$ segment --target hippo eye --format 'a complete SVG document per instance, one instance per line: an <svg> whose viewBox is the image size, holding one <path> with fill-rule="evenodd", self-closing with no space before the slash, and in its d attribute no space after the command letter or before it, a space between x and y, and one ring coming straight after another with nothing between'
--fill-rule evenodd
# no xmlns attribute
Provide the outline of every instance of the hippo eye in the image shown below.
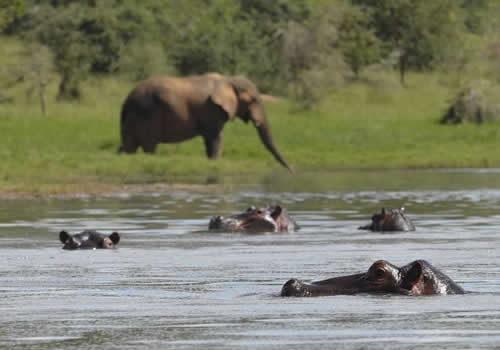
<svg viewBox="0 0 500 350"><path fill-rule="evenodd" d="M381 268L377 268L375 272L375 276L378 278L382 278L381 277L385 276L385 270Z"/></svg>

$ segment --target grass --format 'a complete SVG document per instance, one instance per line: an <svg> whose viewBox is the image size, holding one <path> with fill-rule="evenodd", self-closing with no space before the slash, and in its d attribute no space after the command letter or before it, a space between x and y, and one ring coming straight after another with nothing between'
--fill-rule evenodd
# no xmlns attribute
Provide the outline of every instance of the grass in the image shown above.
<svg viewBox="0 0 500 350"><path fill-rule="evenodd" d="M249 181L273 173L286 173L263 147L254 128L238 120L225 126L223 158L215 161L206 160L201 138L174 145L161 145L155 155L138 154L126 155L115 153L119 145L119 111L124 98L133 84L116 79L94 78L85 84L84 98L81 103L56 103L53 98L49 99L47 116L42 116L35 98L29 99L23 94L22 85L13 91L15 102L8 104L0 104L0 191L22 191L46 193L88 189L97 184L166 183L197 183L206 181L207 176L245 176ZM354 83L331 95L313 110L298 112L289 101L266 105L276 145L286 159L298 172L323 171L352 168L500 167L500 124L442 126L438 121L452 95L450 89L440 83L442 76L429 74L409 74L407 88L400 87L395 76L385 74L376 79ZM54 81L49 88L49 95L54 97L56 86Z"/></svg>

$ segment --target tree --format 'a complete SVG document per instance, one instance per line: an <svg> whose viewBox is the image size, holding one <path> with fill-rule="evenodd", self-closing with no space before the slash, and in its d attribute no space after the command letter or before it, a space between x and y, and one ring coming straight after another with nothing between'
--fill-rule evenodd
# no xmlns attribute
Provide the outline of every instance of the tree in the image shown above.
<svg viewBox="0 0 500 350"><path fill-rule="evenodd" d="M17 16L21 15L24 10L24 0L0 0L0 31L3 31L7 25L11 23Z"/></svg>
<svg viewBox="0 0 500 350"><path fill-rule="evenodd" d="M28 0L30 5L24 16L19 20L14 29L14 34L20 34L27 42L38 42L51 50L54 61L54 69L61 77L57 99L79 99L81 95L81 84L90 73L111 73L117 70L125 48L133 39L138 42L147 38L151 41L158 36L154 29L154 0L145 0L139 4L133 0L108 0L104 1L92 0L53 0L49 1L35 0ZM140 50L139 44L135 47Z"/></svg>
<svg viewBox="0 0 500 350"><path fill-rule="evenodd" d="M343 80L339 73L343 71L343 62L339 51L336 46L338 36L337 29L341 11L337 6L331 4L327 5L315 8L310 17L303 24L292 21L282 30L280 42L281 48L281 78L288 87L296 102L302 107L310 107Z"/></svg>
<svg viewBox="0 0 500 350"><path fill-rule="evenodd" d="M344 10L342 19L338 29L339 35L338 44L342 51L344 60L350 67L357 78L362 68L376 62L380 57L380 51L381 45L380 41L376 36L373 29L370 26L370 18L367 11L363 12L359 8L353 7L349 7Z"/></svg>
<svg viewBox="0 0 500 350"><path fill-rule="evenodd" d="M485 28L483 20L487 13L492 2L492 0L460 0L460 6L464 9L465 17L465 22L466 28L470 31L474 33L482 33Z"/></svg>
<svg viewBox="0 0 500 350"><path fill-rule="evenodd" d="M372 24L379 39L383 41L387 55L396 50L399 54L398 64L400 73L401 84L405 85L405 74L410 68L419 70L431 68L433 63L443 55L446 50L453 49L458 42L459 34L462 29L463 22L461 10L455 0L353 0L353 3L371 12Z"/></svg>
<svg viewBox="0 0 500 350"><path fill-rule="evenodd" d="M38 98L40 105L42 115L46 115L47 110L46 95L46 89L51 80L53 71L52 60L50 50L46 47L36 42L19 42L19 45L12 45L16 40L7 45L6 55L9 57L4 60L0 79L2 92L7 91L21 85L29 99L34 95ZM0 100L8 101L14 101L12 97L0 95Z"/></svg>
<svg viewBox="0 0 500 350"><path fill-rule="evenodd" d="M21 32L25 41L32 42L37 42L49 48L53 56L54 70L59 74L61 78L58 91L58 100L65 99L79 99L81 95L80 83L87 77L93 58L97 51L91 44L91 39L80 30L87 9L76 3L74 3L60 8L55 8L49 5L43 5L35 7L28 11L22 25Z"/></svg>
<svg viewBox="0 0 500 350"><path fill-rule="evenodd" d="M50 76L53 71L53 62L50 51L48 48L37 43L24 43L27 45L25 59L22 65L22 80L28 83L27 95L30 96L35 92L38 96L41 111L44 116L47 114L46 89L50 81Z"/></svg>

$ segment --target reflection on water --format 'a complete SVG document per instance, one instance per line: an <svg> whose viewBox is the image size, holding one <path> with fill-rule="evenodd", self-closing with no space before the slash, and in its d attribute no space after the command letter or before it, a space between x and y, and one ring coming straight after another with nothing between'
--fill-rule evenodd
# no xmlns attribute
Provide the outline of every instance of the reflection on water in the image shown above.
<svg viewBox="0 0 500 350"><path fill-rule="evenodd" d="M500 237L500 173L494 170L468 171L406 171L355 173L342 172L325 175L299 175L278 183L273 178L264 180L262 185L240 185L213 192L176 191L152 195L62 200L0 202L0 348L16 349L119 348L266 348L283 346L289 348L391 349L412 348L492 348L500 344ZM364 271L378 258L402 265L419 258L428 259L471 293L464 295L411 298L402 296L342 296L311 298L281 298L277 296L283 283L292 277L314 280ZM301 231L285 234L210 233L206 230L210 216L234 214L253 204L262 205L281 202L301 225ZM74 232L93 228L103 232L119 231L123 237L116 250L63 251L57 235L63 229ZM416 232L385 234L357 231L359 227L383 207L404 207L417 228Z"/></svg>

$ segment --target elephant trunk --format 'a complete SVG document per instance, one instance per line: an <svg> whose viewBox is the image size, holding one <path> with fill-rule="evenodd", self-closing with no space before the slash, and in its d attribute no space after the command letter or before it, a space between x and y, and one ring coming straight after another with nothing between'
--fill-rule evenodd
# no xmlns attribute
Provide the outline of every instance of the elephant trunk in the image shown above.
<svg viewBox="0 0 500 350"><path fill-rule="evenodd" d="M274 156L276 160L289 170L291 173L293 170L287 163L283 158L276 148L273 142L271 135L270 130L267 123L261 123L255 126L258 132L262 142L270 153Z"/></svg>

